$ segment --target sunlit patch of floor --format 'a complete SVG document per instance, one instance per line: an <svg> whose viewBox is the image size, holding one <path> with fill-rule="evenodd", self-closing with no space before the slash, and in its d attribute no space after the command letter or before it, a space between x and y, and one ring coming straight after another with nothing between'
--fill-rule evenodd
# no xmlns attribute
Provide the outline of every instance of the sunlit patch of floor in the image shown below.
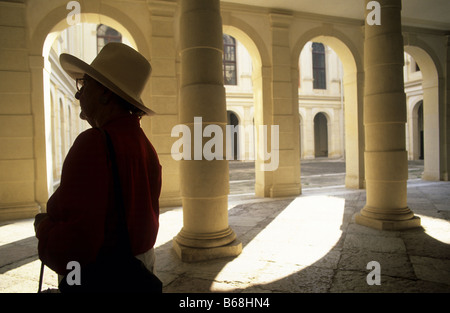
<svg viewBox="0 0 450 313"><path fill-rule="evenodd" d="M421 225L424 229L426 234L441 242L446 244L450 244L450 221L439 218L424 215L416 214L416 216L420 217L421 221Z"/></svg>
<svg viewBox="0 0 450 313"><path fill-rule="evenodd" d="M251 283L256 284L266 284L283 278L312 265L327 262L336 263L339 255L331 252L341 237L342 233L341 227L345 208L345 199L328 196L319 195L299 197L294 200L263 229L245 246L240 256L225 265L215 278L216 281L236 281L245 284Z"/></svg>

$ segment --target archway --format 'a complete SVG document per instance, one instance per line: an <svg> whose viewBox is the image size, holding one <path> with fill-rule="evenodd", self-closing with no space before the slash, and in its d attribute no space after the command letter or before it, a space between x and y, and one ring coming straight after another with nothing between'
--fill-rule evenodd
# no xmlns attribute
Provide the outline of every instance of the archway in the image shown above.
<svg viewBox="0 0 450 313"><path fill-rule="evenodd" d="M241 159L241 152L239 139L240 135L239 130L239 121L238 116L232 111L227 110L227 125L231 126L233 130L238 130L238 131L232 131L230 141L231 139L231 145L230 145L232 150L231 155L232 159L235 160Z"/></svg>
<svg viewBox="0 0 450 313"><path fill-rule="evenodd" d="M423 101L421 100L414 105L412 112L412 116L411 120L412 124L412 138L411 142L413 147L410 147L412 154L412 160L424 160L424 132L423 105Z"/></svg>
<svg viewBox="0 0 450 313"><path fill-rule="evenodd" d="M307 128L303 140L307 153L305 153L304 159L315 158L318 150L313 147L317 144L318 136L314 137L314 129L314 117L317 112L321 112L327 114L328 124L328 146L326 155L331 158L340 158L344 157L344 117L343 72L342 63L337 54L332 48L323 44L315 42L308 42L304 47L301 52L299 60L299 77L298 102L300 115L305 115L307 118L305 123ZM320 156L324 156L324 149L321 149Z"/></svg>
<svg viewBox="0 0 450 313"><path fill-rule="evenodd" d="M431 56L423 49L417 46L407 45L404 48L406 53L410 54L417 63L422 73L423 105L423 144L424 172L422 178L426 180L437 181L445 178L444 173L443 158L440 156L445 152L441 150L443 146L442 125L440 118L443 118L440 107L439 86L439 77L436 65Z"/></svg>
<svg viewBox="0 0 450 313"><path fill-rule="evenodd" d="M314 118L314 138L315 156L316 158L321 157L328 157L328 121L326 116L322 113L317 113Z"/></svg>
<svg viewBox="0 0 450 313"><path fill-rule="evenodd" d="M68 27L66 2L56 7L54 3L46 2L44 6L41 2L39 9L40 15L35 18L30 26L30 54L29 58L31 71L31 105L33 110L35 155L35 188L36 202L45 210L48 197L53 191L52 152L51 125L51 112L50 79L51 69L48 60L51 46L61 31ZM80 15L82 23L108 24L130 39L131 45L139 50L143 55L148 57L148 46L145 36L132 18L122 11L109 5L105 5L101 7L84 7ZM31 15L36 9L32 4L26 7ZM142 95L144 100L151 95L147 92ZM72 116L77 116L76 112L71 112ZM59 106L56 101L54 107ZM53 94L54 99L58 96Z"/></svg>
<svg viewBox="0 0 450 313"><path fill-rule="evenodd" d="M418 108L417 121L419 137L419 149L418 147L419 153L419 159L422 160L424 159L424 136L423 117L423 105L421 101Z"/></svg>
<svg viewBox="0 0 450 313"><path fill-rule="evenodd" d="M225 16L223 28L223 33L232 36L242 44L249 53L252 61L252 72L253 104L253 123L252 128L257 132L259 125L270 124L265 121L268 115L263 112L265 111L263 100L265 96L263 88L263 75L262 70L265 59L268 59L267 53L263 50L261 50L262 44L257 45L257 42L261 41L256 31L252 30L241 21L236 19L228 20ZM258 141L254 139L254 144L255 150L254 154L255 162L255 194L263 197L268 195L268 191L266 177L266 173L261 169L264 162L264 160L259 159L258 146ZM235 24L239 25L246 30L246 32L236 26L229 25L231 24ZM252 140L255 138L256 132L252 136Z"/></svg>
<svg viewBox="0 0 450 313"><path fill-rule="evenodd" d="M44 98L44 107L50 111L50 118L53 123L45 123L50 125L49 131L51 138L51 143L47 142L46 146L47 148L46 156L48 165L52 171L53 175L47 177L49 185L54 187L48 192L52 193L59 184L61 173L62 164L69 150L78 134L89 127L88 123L78 118L80 111L79 102L73 97L76 92L75 81L64 72L59 63L59 55L62 53L70 53L89 63L93 60L98 53L105 44L111 41L119 41L118 38L113 38L107 37L104 33L108 31L120 36L120 42L124 42L125 44L132 45L129 39L124 37L113 28L105 24L84 23L80 23L75 25L67 25L68 27L60 31L53 32L47 36L44 46L48 51L43 50L43 55L46 56L44 69L47 74L44 81L44 96L52 91L57 95L59 105L55 107L52 103L51 96ZM55 152L59 156L55 157Z"/></svg>
<svg viewBox="0 0 450 313"><path fill-rule="evenodd" d="M296 51L293 55L292 64L298 67L299 56L303 48L307 42L317 42L328 46L335 51L342 63L343 69L343 80L339 83L344 95L342 101L345 125L344 126L346 175L345 184L347 188L364 188L364 133L362 109L363 105L363 72L362 59L356 48L354 43L342 33L334 29L330 30L325 27L320 27L307 32L299 39L294 47Z"/></svg>

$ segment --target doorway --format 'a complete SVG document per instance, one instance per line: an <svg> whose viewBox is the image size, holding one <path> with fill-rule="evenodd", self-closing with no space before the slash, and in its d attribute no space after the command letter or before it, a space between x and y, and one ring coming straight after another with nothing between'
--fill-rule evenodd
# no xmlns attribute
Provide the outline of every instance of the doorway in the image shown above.
<svg viewBox="0 0 450 313"><path fill-rule="evenodd" d="M314 118L314 135L315 153L315 157L328 157L328 132L327 119L323 113L318 113Z"/></svg>

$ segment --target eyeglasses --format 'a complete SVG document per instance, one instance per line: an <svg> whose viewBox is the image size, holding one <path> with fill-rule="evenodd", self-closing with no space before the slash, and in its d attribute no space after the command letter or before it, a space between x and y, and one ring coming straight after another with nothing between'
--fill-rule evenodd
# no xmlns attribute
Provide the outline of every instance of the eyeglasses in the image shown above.
<svg viewBox="0 0 450 313"><path fill-rule="evenodd" d="M77 78L76 81L76 85L77 91L79 91L84 87L86 80L85 78Z"/></svg>

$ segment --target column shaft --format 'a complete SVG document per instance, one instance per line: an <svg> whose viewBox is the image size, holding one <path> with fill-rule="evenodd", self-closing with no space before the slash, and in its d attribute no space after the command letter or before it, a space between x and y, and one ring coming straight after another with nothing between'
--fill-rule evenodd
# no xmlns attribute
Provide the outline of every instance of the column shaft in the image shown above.
<svg viewBox="0 0 450 313"><path fill-rule="evenodd" d="M221 159L206 160L202 152L200 159L197 152L211 138L206 138L197 143L200 134L209 125L219 125L225 137L226 113L225 89L223 85L222 66L222 26L219 0L182 0L181 4L180 33L181 65L181 80L179 122L189 127L191 136L191 160L182 160L180 165L181 187L181 192L183 207L183 227L173 242L175 249L183 261L195 261L240 254L242 247L241 243L235 240L236 236L228 224L228 186L229 182L228 163L225 157Z"/></svg>
<svg viewBox="0 0 450 313"><path fill-rule="evenodd" d="M395 230L420 226L420 221L407 206L407 188L408 170L405 134L406 112L406 100L404 91L403 72L403 41L401 29L401 0L383 0L379 2L381 6L381 25L368 25L366 19L364 51L365 75L364 117L365 133L365 170L367 197L366 205L355 218L357 223L379 229Z"/></svg>

